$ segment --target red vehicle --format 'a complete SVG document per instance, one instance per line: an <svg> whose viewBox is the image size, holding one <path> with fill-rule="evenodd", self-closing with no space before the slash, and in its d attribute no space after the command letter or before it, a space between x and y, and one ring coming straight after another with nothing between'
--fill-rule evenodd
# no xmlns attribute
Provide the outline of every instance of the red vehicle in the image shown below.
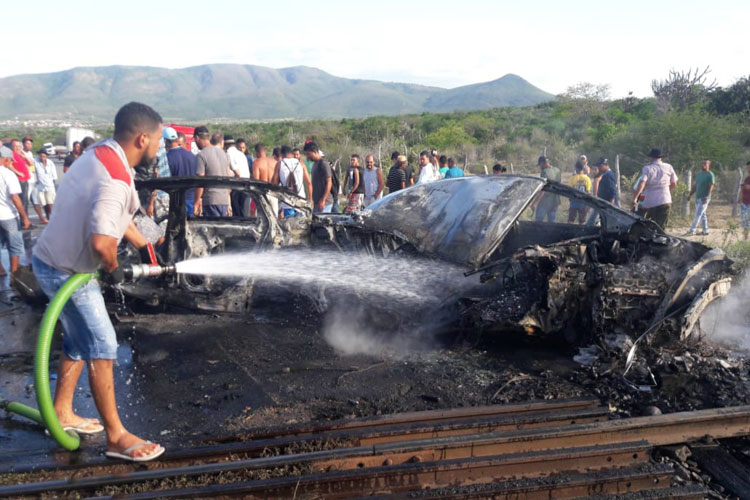
<svg viewBox="0 0 750 500"><path fill-rule="evenodd" d="M185 135L187 142L187 148L194 152L197 152L197 147L193 146L193 132L195 128L194 126L180 125L172 123L170 124L166 124L163 126L171 127L177 132L181 132Z"/></svg>

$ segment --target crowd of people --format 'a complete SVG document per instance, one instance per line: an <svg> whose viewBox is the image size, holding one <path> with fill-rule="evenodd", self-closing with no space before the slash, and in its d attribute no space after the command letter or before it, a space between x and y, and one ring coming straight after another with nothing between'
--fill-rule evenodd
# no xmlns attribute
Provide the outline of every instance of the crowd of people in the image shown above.
<svg viewBox="0 0 750 500"><path fill-rule="evenodd" d="M418 155L418 168L411 166L406 155L395 150L391 155L391 165L385 174L372 155L351 154L341 185L335 165L328 161L317 143L308 139L301 148L284 145L273 148L269 157L265 144L257 143L251 149L246 140L199 126L193 130L192 146L184 133L164 126L157 158L151 166L141 166L140 178L178 176L221 176L251 179L280 186L310 202L314 213L341 212L339 196L345 197L344 213L365 209L383 196L417 184L424 184L443 179L462 177L466 174L454 158L425 150ZM11 256L11 273L16 268L22 242L18 233L8 229L17 221L20 228L29 227L28 206L32 204L41 224L47 224L53 210L56 195L57 169L44 148L33 153L33 139L28 136L20 140L12 139L9 149L4 147L0 161L4 189L0 197L0 224L3 244ZM633 188L633 211L653 221L662 227L666 226L672 203L671 191L677 183L677 176L672 166L662 160L661 150L651 149L649 158ZM246 191L199 187L186 193L186 210L191 216L246 217L255 216L256 204ZM603 156L590 166L586 155L580 155L572 170L568 184L575 189L620 206L616 177ZM705 159L688 196L695 195L695 217L687 234L694 235L700 224L703 235L709 233L707 211L716 182L709 159ZM162 227L155 234L164 234L169 207L168 198L164 192L154 191L141 200L144 214ZM560 196L544 195L532 205L535 220L555 222L560 205ZM597 215L582 201L571 198L567 216L567 223L594 224ZM750 161L747 176L742 187L741 221L745 240L750 232ZM64 161L63 171L67 172L75 162L95 141L89 137L76 142ZM562 182L561 169L551 165L549 157L541 156L538 160L540 177L556 182ZM300 213L292 207L270 196L271 207L279 218L292 218ZM492 174L507 174L507 168L497 162L492 168ZM149 232L140 219L139 228L145 233ZM7 273L0 265L0 276Z"/></svg>

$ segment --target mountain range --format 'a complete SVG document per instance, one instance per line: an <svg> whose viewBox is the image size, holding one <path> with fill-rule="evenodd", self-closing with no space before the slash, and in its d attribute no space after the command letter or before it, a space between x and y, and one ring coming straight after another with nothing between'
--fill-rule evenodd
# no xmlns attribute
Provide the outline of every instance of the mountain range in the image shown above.
<svg viewBox="0 0 750 500"><path fill-rule="evenodd" d="M227 64L210 64L179 69L133 66L80 67L53 73L19 75L0 78L0 119L73 119L94 122L109 122L121 105L133 100L149 103L168 121L188 121L225 119L250 120L334 118L483 109L511 106L529 106L554 99L553 95L544 92L517 75L508 74L497 80L449 89L404 83L397 83L337 77L316 68L301 66L277 69L251 65Z"/></svg>

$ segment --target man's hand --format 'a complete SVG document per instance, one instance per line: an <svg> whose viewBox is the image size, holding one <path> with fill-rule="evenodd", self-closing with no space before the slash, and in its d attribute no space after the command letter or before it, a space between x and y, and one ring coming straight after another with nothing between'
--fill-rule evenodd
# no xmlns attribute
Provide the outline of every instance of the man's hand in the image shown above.
<svg viewBox="0 0 750 500"><path fill-rule="evenodd" d="M321 199L321 201L316 204L315 205L318 210L321 211L324 209L325 205L325 199Z"/></svg>
<svg viewBox="0 0 750 500"><path fill-rule="evenodd" d="M197 199L194 203L194 209L193 211L195 216L200 216L202 212L202 201L201 199Z"/></svg>
<svg viewBox="0 0 750 500"><path fill-rule="evenodd" d="M106 271L102 269L100 272L100 276L101 280L110 285L116 285L122 283L124 280L124 274L121 266L119 264L116 268L110 272Z"/></svg>
<svg viewBox="0 0 750 500"><path fill-rule="evenodd" d="M232 217L232 209L230 204L227 208L227 215L228 217Z"/></svg>
<svg viewBox="0 0 750 500"><path fill-rule="evenodd" d="M25 229L29 229L29 227L31 226L30 219L29 221L28 217L24 216L22 219L22 228Z"/></svg>

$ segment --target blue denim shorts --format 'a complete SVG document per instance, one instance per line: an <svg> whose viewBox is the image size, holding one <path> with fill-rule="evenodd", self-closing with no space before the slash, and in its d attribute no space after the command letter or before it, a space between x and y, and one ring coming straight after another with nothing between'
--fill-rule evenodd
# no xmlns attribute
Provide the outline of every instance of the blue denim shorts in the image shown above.
<svg viewBox="0 0 750 500"><path fill-rule="evenodd" d="M3 246L7 246L9 255L13 257L21 257L24 253L24 247L23 236L18 227L18 220L14 218L15 219L0 220L0 250Z"/></svg>
<svg viewBox="0 0 750 500"><path fill-rule="evenodd" d="M60 315L60 319L63 329L63 350L68 357L76 361L83 360L88 361L96 359L109 359L113 360L117 358L117 345L116 334L108 315L100 287L97 281L92 279L75 291L64 307ZM42 289L51 300L71 275L48 265L33 255L32 262L34 274Z"/></svg>

